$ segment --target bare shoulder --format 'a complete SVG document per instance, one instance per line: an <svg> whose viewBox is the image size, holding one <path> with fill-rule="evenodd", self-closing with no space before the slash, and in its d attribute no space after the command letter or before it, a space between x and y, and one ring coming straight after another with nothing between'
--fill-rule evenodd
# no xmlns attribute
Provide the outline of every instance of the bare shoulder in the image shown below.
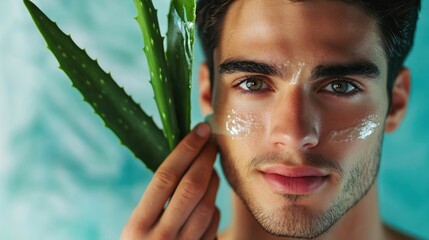
<svg viewBox="0 0 429 240"><path fill-rule="evenodd" d="M395 229L390 226L386 225L384 225L384 227L387 239L392 240L413 240L417 239L413 237L404 233L399 231L400 230Z"/></svg>

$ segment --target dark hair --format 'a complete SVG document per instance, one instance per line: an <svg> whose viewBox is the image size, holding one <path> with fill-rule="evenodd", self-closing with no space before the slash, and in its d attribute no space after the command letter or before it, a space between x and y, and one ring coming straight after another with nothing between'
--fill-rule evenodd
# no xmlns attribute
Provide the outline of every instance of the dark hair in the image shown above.
<svg viewBox="0 0 429 240"><path fill-rule="evenodd" d="M355 4L365 11L367 14L375 19L382 36L383 45L385 53L388 59L388 75L387 88L389 93L391 92L395 78L401 69L405 60L413 45L417 19L421 4L421 0L342 0L348 3ZM218 43L224 17L229 7L233 0L199 0L197 6L197 18L198 32L209 69L211 81L213 81L213 52Z"/></svg>

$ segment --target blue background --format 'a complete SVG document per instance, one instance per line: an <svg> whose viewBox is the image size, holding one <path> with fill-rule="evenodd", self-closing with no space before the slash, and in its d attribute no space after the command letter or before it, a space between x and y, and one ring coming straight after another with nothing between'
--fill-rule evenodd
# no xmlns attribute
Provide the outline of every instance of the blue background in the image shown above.
<svg viewBox="0 0 429 240"><path fill-rule="evenodd" d="M0 229L0 239L117 239L128 217L140 198L152 174L121 145L110 130L105 129L102 122L71 85L65 74L57 68L58 64L53 56L45 47L45 43L31 19L22 2L18 0L2 0L0 4ZM429 239L429 176L429 106L428 102L429 76L427 72L429 65L429 3L424 1L416 39L416 44L407 62L413 73L411 102L407 117L398 131L385 137L379 184L381 212L386 222L424 239ZM132 18L136 15L133 1L105 0L76 0L72 1L38 0L37 4L68 33L71 33L78 45L87 49L92 58L97 57L102 67L111 72L116 81L138 100L147 111L157 116L150 85L146 61L141 50L143 45L138 25ZM222 212L221 230L230 220L229 188L223 180L217 200ZM156 0L161 26L165 31L168 0ZM192 120L194 124L202 120L196 99L197 85L194 79ZM197 44L194 72L202 60L201 50Z"/></svg>

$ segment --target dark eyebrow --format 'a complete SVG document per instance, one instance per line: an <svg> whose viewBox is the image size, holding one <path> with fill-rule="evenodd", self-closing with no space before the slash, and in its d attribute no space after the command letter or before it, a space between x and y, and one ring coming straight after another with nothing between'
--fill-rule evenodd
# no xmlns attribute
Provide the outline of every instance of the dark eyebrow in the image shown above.
<svg viewBox="0 0 429 240"><path fill-rule="evenodd" d="M275 66L270 64L253 61L245 60L228 60L219 65L219 73L222 74L229 74L239 72L256 73L273 76L275 75L277 76L281 75L279 69Z"/></svg>
<svg viewBox="0 0 429 240"><path fill-rule="evenodd" d="M312 72L312 79L315 79L327 77L333 77L354 76L360 76L372 79L377 79L380 75L380 71L378 67L374 64L370 62L353 62L355 63L343 64L321 65L316 67Z"/></svg>

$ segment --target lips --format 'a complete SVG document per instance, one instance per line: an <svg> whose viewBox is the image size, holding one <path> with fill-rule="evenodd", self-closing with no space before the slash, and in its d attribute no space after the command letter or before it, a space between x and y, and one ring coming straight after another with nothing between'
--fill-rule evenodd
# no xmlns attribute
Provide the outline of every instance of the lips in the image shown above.
<svg viewBox="0 0 429 240"><path fill-rule="evenodd" d="M322 186L326 182L328 178L328 174L317 168L304 166L300 167L290 167L283 165L273 165L264 168L260 170L262 174L265 181L274 192L282 194L302 195L311 193Z"/></svg>

